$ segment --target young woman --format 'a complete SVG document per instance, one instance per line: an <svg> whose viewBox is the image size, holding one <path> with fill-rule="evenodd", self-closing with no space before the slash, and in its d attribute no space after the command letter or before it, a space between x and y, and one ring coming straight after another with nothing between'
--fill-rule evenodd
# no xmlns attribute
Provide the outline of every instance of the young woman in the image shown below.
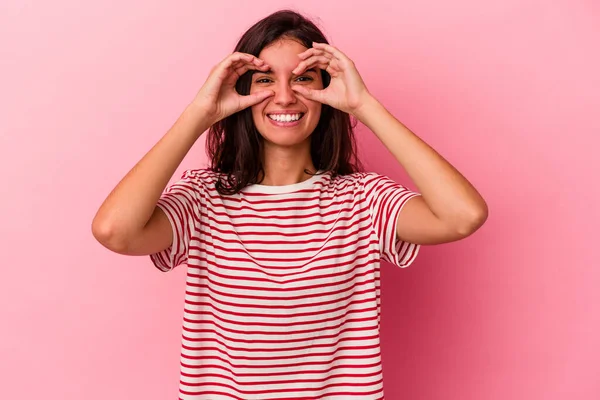
<svg viewBox="0 0 600 400"><path fill-rule="evenodd" d="M125 255L149 255L155 266L164 272L187 263L187 274L181 357L180 399L383 399L383 386L379 336L380 260L405 268L413 262L421 245L455 241L470 235L482 225L487 216L486 203L469 182L443 158L396 119L368 91L351 59L329 43L313 23L293 11L280 11L258 22L243 35L234 52L213 68L203 87L166 135L127 174L103 203L93 222L93 235L107 248ZM375 172L362 172L356 156L350 115L362 122L378 137L410 175L420 192L415 192ZM185 155L206 129L211 168L187 170L179 181L164 190Z"/></svg>

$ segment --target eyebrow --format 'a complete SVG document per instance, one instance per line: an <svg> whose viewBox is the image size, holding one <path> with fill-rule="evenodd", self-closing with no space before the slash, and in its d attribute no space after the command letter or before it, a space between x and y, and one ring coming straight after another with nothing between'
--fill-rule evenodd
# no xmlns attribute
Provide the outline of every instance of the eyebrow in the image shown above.
<svg viewBox="0 0 600 400"><path fill-rule="evenodd" d="M252 70L252 75L259 73L270 75L274 74L272 73L274 72L270 69L266 71L254 70ZM317 73L316 68L312 67L314 68L310 68L305 71L304 72L304 73L311 72Z"/></svg>

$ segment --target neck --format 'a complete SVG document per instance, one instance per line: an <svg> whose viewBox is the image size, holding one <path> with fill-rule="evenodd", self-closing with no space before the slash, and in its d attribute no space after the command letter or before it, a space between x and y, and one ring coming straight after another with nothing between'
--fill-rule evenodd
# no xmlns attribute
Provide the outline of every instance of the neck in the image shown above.
<svg viewBox="0 0 600 400"><path fill-rule="evenodd" d="M316 172L315 168L310 155L310 147L304 146L301 150L297 148L286 148L278 147L274 148L269 146L265 143L263 155L263 160L264 178L261 183L262 185L279 186L294 184L304 181L312 176L304 172L306 170L312 173Z"/></svg>

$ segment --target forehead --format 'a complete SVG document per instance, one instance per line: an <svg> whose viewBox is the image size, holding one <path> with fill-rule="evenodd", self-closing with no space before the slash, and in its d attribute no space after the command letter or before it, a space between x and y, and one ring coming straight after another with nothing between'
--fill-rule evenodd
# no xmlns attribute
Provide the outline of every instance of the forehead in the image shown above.
<svg viewBox="0 0 600 400"><path fill-rule="evenodd" d="M265 47L259 54L259 58L264 60L274 71L281 70L293 70L301 60L297 55L307 50L305 46L294 40L288 39L280 39Z"/></svg>

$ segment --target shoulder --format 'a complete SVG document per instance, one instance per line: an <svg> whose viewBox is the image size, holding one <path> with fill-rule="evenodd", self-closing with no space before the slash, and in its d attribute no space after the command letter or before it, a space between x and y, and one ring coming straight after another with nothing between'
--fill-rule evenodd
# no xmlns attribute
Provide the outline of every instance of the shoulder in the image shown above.
<svg viewBox="0 0 600 400"><path fill-rule="evenodd" d="M330 184L337 186L345 186L352 185L358 188L363 188L367 185L376 183L377 182L388 181L392 181L387 176L379 174L375 172L362 171L360 172L355 172L350 174L342 175L337 175L331 178Z"/></svg>
<svg viewBox="0 0 600 400"><path fill-rule="evenodd" d="M181 180L189 183L199 188L210 189L211 187L214 188L216 183L223 174L214 171L208 168L196 168L194 169L187 169L182 173Z"/></svg>
<svg viewBox="0 0 600 400"><path fill-rule="evenodd" d="M369 176L369 173L363 172L356 172L348 174L336 174L328 171L321 174L316 187L324 196L335 196L339 201L343 198L347 201L355 201L364 197L366 191L365 178Z"/></svg>

